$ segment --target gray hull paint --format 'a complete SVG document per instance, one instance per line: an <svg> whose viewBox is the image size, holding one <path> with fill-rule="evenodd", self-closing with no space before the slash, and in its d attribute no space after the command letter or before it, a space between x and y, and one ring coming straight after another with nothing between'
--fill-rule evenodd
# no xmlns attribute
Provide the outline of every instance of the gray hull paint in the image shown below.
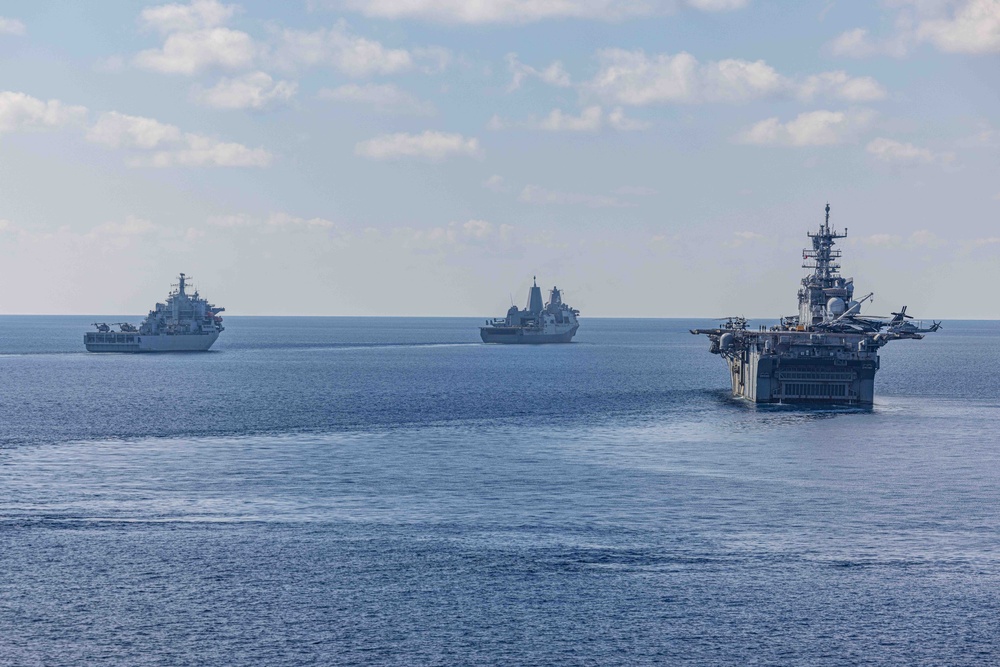
<svg viewBox="0 0 1000 667"><path fill-rule="evenodd" d="M135 334L127 337L122 334L116 336L131 342L98 342L96 334L85 334L85 346L88 352L107 353L185 352L208 351L219 337L219 331L202 334L166 335L141 335Z"/></svg>
<svg viewBox="0 0 1000 667"><path fill-rule="evenodd" d="M728 317L722 326L711 329L693 329L690 333L709 335L710 352L721 356L727 361L731 375L733 395L757 403L833 403L869 406L874 402L874 377L880 365L879 349L892 340L921 340L924 334L938 330L940 322L926 329L907 314L905 305L890 318L861 315L861 305L873 297L873 292L856 300L853 278L844 278L839 274L841 252L834 247L837 240L847 238L846 227L841 234L830 225L830 207L827 203L825 219L818 231L807 233L812 245L802 250L803 266L813 272L802 279L798 291L798 315L780 318L780 325L749 330L745 317Z"/></svg>
<svg viewBox="0 0 1000 667"><path fill-rule="evenodd" d="M874 397L874 377L880 363L877 348L859 352L859 344L866 338L860 335L840 334L822 335L786 332L746 332L745 337L745 348L726 357L731 373L733 395L757 403L814 403L872 405Z"/></svg>
<svg viewBox="0 0 1000 667"><path fill-rule="evenodd" d="M484 343L513 344L538 344L561 343L570 343L578 328L578 325L565 332L552 334L538 333L527 333L522 329L516 329L512 332L496 327L480 327L481 338Z"/></svg>

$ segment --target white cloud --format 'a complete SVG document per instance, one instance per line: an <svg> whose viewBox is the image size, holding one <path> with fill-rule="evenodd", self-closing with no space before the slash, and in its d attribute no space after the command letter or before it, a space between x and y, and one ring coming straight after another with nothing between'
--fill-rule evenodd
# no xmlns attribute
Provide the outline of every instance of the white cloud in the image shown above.
<svg viewBox="0 0 1000 667"><path fill-rule="evenodd" d="M526 203L548 205L581 205L592 208L626 207L631 205L611 196L573 193L549 190L533 185L528 185L523 189L518 198L519 201Z"/></svg>
<svg viewBox="0 0 1000 667"><path fill-rule="evenodd" d="M224 142L208 137L192 134L185 134L183 146L169 150L156 151L148 160L140 158L129 162L135 166L169 167L176 166L192 167L203 166L242 167L264 167L270 164L273 155L261 148L253 149L238 143Z"/></svg>
<svg viewBox="0 0 1000 667"><path fill-rule="evenodd" d="M235 13L237 9L237 5L224 5L215 0L192 0L191 4L168 4L144 8L140 14L139 21L144 27L154 29L161 32L189 31L218 26L227 22Z"/></svg>
<svg viewBox="0 0 1000 667"><path fill-rule="evenodd" d="M397 87L395 84L367 84L361 85L352 83L343 85L333 89L321 89L318 94L320 98L337 101L370 105L377 111L385 113L395 113L421 115L431 115L435 112L433 105L423 101Z"/></svg>
<svg viewBox="0 0 1000 667"><path fill-rule="evenodd" d="M253 72L234 78L223 78L216 85L209 89L196 88L193 95L196 101L207 106L220 109L261 109L269 105L290 100L297 92L297 83L290 81L276 81L269 75L263 72Z"/></svg>
<svg viewBox="0 0 1000 667"><path fill-rule="evenodd" d="M933 248L937 248L946 245L948 242L942 239L932 232L928 230L916 230L910 235L909 240L910 245Z"/></svg>
<svg viewBox="0 0 1000 667"><path fill-rule="evenodd" d="M212 138L190 133L182 133L179 128L150 118L126 115L116 112L109 112L102 115L87 133L87 140L111 148L119 149L156 150L152 155L135 157L129 160L129 165L162 167L177 166L245 166L263 167L270 163L272 155L263 149L252 149L237 143L223 142Z"/></svg>
<svg viewBox="0 0 1000 667"><path fill-rule="evenodd" d="M687 4L691 7L705 11L715 12L724 11L730 11L743 8L749 4L749 0L686 0Z"/></svg>
<svg viewBox="0 0 1000 667"><path fill-rule="evenodd" d="M599 72L587 86L594 94L626 104L637 105L656 103L672 103L693 101L698 93L694 90L698 64L694 56L684 53L673 56L663 54L649 58L642 52L631 52L619 49L606 49L597 53L601 66Z"/></svg>
<svg viewBox="0 0 1000 667"><path fill-rule="evenodd" d="M63 228L57 231L56 235L61 237L65 240L77 243L82 242L103 250L123 250L131 247L136 242L155 233L161 234L165 231L149 220L129 215L123 222L109 221L96 226L83 234L77 234Z"/></svg>
<svg viewBox="0 0 1000 667"><path fill-rule="evenodd" d="M530 129L557 132L596 132L606 126L621 131L632 131L646 129L650 125L643 121L627 118L622 108L618 107L606 115L600 107L595 105L583 109L578 117L568 114L559 109L554 109L545 117L541 119L533 118L524 122L512 122L495 115L489 121L486 128L496 131L518 127Z"/></svg>
<svg viewBox="0 0 1000 667"><path fill-rule="evenodd" d="M11 35L24 35L26 32L26 27L24 23L19 20L0 16L0 35L4 34Z"/></svg>
<svg viewBox="0 0 1000 667"><path fill-rule="evenodd" d="M596 105L582 110L581 115L577 117L565 114L559 109L553 109L548 116L532 125L538 129L549 131L595 132L602 127L602 109Z"/></svg>
<svg viewBox="0 0 1000 667"><path fill-rule="evenodd" d="M733 238L724 244L731 248L737 248L745 245L749 243L759 241L767 238L765 235L751 231L737 231L733 233Z"/></svg>
<svg viewBox="0 0 1000 667"><path fill-rule="evenodd" d="M854 140L859 132L869 126L875 115L869 110L860 109L847 111L832 111L822 110L804 113L784 124L776 117L761 121L742 133L739 138L742 143L763 145L774 144L793 146L797 147L831 145Z"/></svg>
<svg viewBox="0 0 1000 667"><path fill-rule="evenodd" d="M151 221L134 216L128 216L124 222L107 222L97 226L88 233L93 236L109 235L116 236L133 236L145 234L154 231L157 227Z"/></svg>
<svg viewBox="0 0 1000 667"><path fill-rule="evenodd" d="M794 95L805 101L821 96L855 102L868 102L886 98L886 91L873 77L852 77L843 71L826 72L797 79L783 75L762 60L752 61L730 59L701 63L690 53L648 55L644 52L618 49L605 49L596 53L600 68L594 78L580 86L583 92L622 105L729 103L736 104L769 97Z"/></svg>
<svg viewBox="0 0 1000 667"><path fill-rule="evenodd" d="M423 229L410 227L396 228L393 235L401 239L405 245L421 250L439 252L453 252L471 250L482 252L507 254L519 249L521 245L514 227L508 224L496 224L482 219L471 219L465 222L453 222L445 226L440 226Z"/></svg>
<svg viewBox="0 0 1000 667"><path fill-rule="evenodd" d="M555 61L544 69L540 70L524 64L519 61L516 53L510 53L505 57L512 76L511 84L507 87L509 92L518 89L526 78L531 77L537 78L547 84L559 87L569 87L572 80L560 61Z"/></svg>
<svg viewBox="0 0 1000 667"><path fill-rule="evenodd" d="M735 59L727 59L721 61L708 63L700 67L700 86L702 90L701 94L706 101L740 102L776 93L787 87L787 79L779 74L762 60L752 62Z"/></svg>
<svg viewBox="0 0 1000 667"><path fill-rule="evenodd" d="M358 143L355 148L355 154L372 159L381 160L392 160L404 158L414 158L439 161L449 157L478 155L480 151L478 138L467 138L460 134L426 131L416 136L404 133L388 134Z"/></svg>
<svg viewBox="0 0 1000 667"><path fill-rule="evenodd" d="M954 159L954 153L937 153L925 148L921 148L911 144L880 137L873 140L866 146L866 151L877 159L886 162L900 164L931 164L935 163L950 164Z"/></svg>
<svg viewBox="0 0 1000 667"><path fill-rule="evenodd" d="M888 247L898 245L901 241L900 237L884 233L880 233L860 238L861 242L866 245L870 245L878 247Z"/></svg>
<svg viewBox="0 0 1000 667"><path fill-rule="evenodd" d="M874 79L870 77L850 77L845 71L833 71L807 77L798 87L798 96L805 101L809 101L818 96L824 96L854 102L869 102L884 99L887 95L885 89Z"/></svg>
<svg viewBox="0 0 1000 667"><path fill-rule="evenodd" d="M188 32L176 32L168 35L161 49L152 49L141 51L133 58L133 62L137 67L163 73L191 75L208 68L215 67L227 69L239 69L251 66L257 53L257 48L252 38L246 33L222 27L216 27Z"/></svg>
<svg viewBox="0 0 1000 667"><path fill-rule="evenodd" d="M281 212L277 213L272 213L264 223L270 227L285 228L300 227L304 228L327 229L335 227L335 223L326 219L317 217L311 218L304 218L293 216L286 213Z"/></svg>
<svg viewBox="0 0 1000 667"><path fill-rule="evenodd" d="M108 112L101 115L97 122L89 129L86 136L87 140L110 148L129 148L152 149L162 144L181 141L183 135L179 128L150 118L126 115L116 112Z"/></svg>
<svg viewBox="0 0 1000 667"><path fill-rule="evenodd" d="M369 17L400 19L410 18L436 22L474 24L499 23L526 23L550 19L584 19L606 21L618 21L630 18L672 13L678 4L677 0L424 0L328 0L324 3L333 8L357 11ZM750 0L685 0L683 4L705 11L723 11L743 8Z"/></svg>
<svg viewBox="0 0 1000 667"><path fill-rule="evenodd" d="M113 111L102 114L86 133L86 140L109 148L148 151L160 149L150 157L133 159L128 162L135 165L170 166L174 165L191 166L204 165L227 166L267 166L272 156L264 149L251 149L237 143L229 143L191 133L182 133L179 128L150 118L128 115ZM56 127L84 122L88 113L85 107L66 105L56 100L45 102L21 93L0 92L0 133Z"/></svg>
<svg viewBox="0 0 1000 667"><path fill-rule="evenodd" d="M620 49L605 49L597 53L600 69L594 78L583 87L586 91L601 98L626 105L669 104L711 102L744 102L781 92L789 88L790 82L763 61L747 61L730 59L702 64L691 54L684 52L675 55L663 54L648 56L643 51L628 51Z"/></svg>
<svg viewBox="0 0 1000 667"><path fill-rule="evenodd" d="M339 227L335 222L319 217L305 218L292 215L286 212L273 212L265 218L257 218L243 213L209 216L206 221L208 225L228 229L255 228L259 230L272 232L281 230L308 229L327 230Z"/></svg>
<svg viewBox="0 0 1000 667"><path fill-rule="evenodd" d="M397 160L403 158L416 158L437 162L446 158L457 156L473 156L479 154L479 140L474 137L467 138L459 134L427 130L422 134L408 134L401 132L394 134L387 134L358 143L354 148L354 154L374 160Z"/></svg>
<svg viewBox="0 0 1000 667"><path fill-rule="evenodd" d="M4 133L31 130L50 129L83 122L88 111L85 107L67 105L57 100L44 101L20 92L0 91L0 136Z"/></svg>
<svg viewBox="0 0 1000 667"><path fill-rule="evenodd" d="M497 193L502 193L509 192L510 188L505 182L502 176L498 175L493 175L482 183L483 187Z"/></svg>
<svg viewBox="0 0 1000 667"><path fill-rule="evenodd" d="M499 114L494 114L487 123L486 128L492 131L498 131L510 128L512 124L498 115Z"/></svg>
<svg viewBox="0 0 1000 667"><path fill-rule="evenodd" d="M608 114L608 122L610 126L619 131L637 131L646 129L651 125L647 122L635 119L627 118L622 107L617 107Z"/></svg>
<svg viewBox="0 0 1000 667"><path fill-rule="evenodd" d="M244 214L231 214L227 215L221 215L209 216L207 220L208 225L225 228L237 228L248 227L257 224L255 220Z"/></svg>
<svg viewBox="0 0 1000 667"><path fill-rule="evenodd" d="M285 67L292 68L299 66L330 66L347 75L357 77L392 74L414 69L418 55L425 55L429 59L440 58L440 53L428 51L417 54L404 49L391 49L385 47L379 42L349 33L345 22L341 21L331 29L322 29L310 32L286 29L280 32L274 54L278 63Z"/></svg>
<svg viewBox="0 0 1000 667"><path fill-rule="evenodd" d="M841 34L828 45L831 52L836 55L859 58L881 55L904 57L916 44L929 43L942 52L951 53L978 54L1000 53L1000 0L896 0L890 5L899 9L895 24L895 32L886 38L873 38L866 28L856 28Z"/></svg>
<svg viewBox="0 0 1000 667"><path fill-rule="evenodd" d="M832 54L837 56L855 58L865 58L877 55L888 55L898 57L904 56L909 47L908 40L902 37L895 38L891 40L877 41L872 38L868 30L863 28L856 28L843 33L830 42L827 47Z"/></svg>
<svg viewBox="0 0 1000 667"><path fill-rule="evenodd" d="M915 32L918 39L929 42L942 51L950 53L984 54L1000 52L1000 0L969 0L958 4L954 11L943 17L924 20L917 27Z"/></svg>
<svg viewBox="0 0 1000 667"><path fill-rule="evenodd" d="M834 55L853 57L866 57L875 53L875 48L870 39L868 30L861 28L856 28L843 33L830 42L829 48Z"/></svg>
<svg viewBox="0 0 1000 667"><path fill-rule="evenodd" d="M843 71L829 72L811 76L799 83L780 74L765 62L730 59L702 64L692 55L684 52L675 55L663 54L648 57L644 52L609 49L597 53L601 66L597 76L583 87L591 93L622 104L639 105L663 103L688 104L711 102L738 103L791 92L806 100L821 95L852 101L871 101L884 98L885 92L881 85L871 77L852 78Z"/></svg>
<svg viewBox="0 0 1000 667"><path fill-rule="evenodd" d="M214 0L194 0L190 5L172 4L147 8L140 14L140 23L165 35L162 47L140 51L131 60L136 67L164 73L190 75L212 68L235 70L252 68L255 63L266 61L269 67L293 69L303 66L329 66L354 77L391 74L416 69L429 73L443 70L451 61L451 52L439 47L425 47L408 50L387 48L380 43L351 33L345 21L340 20L332 28L309 31L269 27L269 38L258 42L247 33L223 26L240 8L235 5L224 5Z"/></svg>
<svg viewBox="0 0 1000 667"><path fill-rule="evenodd" d="M898 235L883 233L878 233L854 239L852 243L860 242L865 245L886 248L900 247L904 245L911 247L939 248L949 243L929 230L924 229L912 232L909 237L905 239Z"/></svg>

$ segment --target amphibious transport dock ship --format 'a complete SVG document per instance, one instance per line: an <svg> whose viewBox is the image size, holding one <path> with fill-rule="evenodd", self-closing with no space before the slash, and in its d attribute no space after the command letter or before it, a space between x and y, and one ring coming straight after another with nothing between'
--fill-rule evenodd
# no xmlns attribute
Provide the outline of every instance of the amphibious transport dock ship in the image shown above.
<svg viewBox="0 0 1000 667"><path fill-rule="evenodd" d="M779 326L750 330L744 317L730 317L720 328L691 330L692 334L706 334L711 341L710 352L721 355L728 363L731 373L733 395L759 403L792 402L811 402L873 404L874 378L879 366L879 349L894 339L922 339L924 334L941 328L937 321L927 328L911 321L905 306L891 317L861 316L861 305L873 297L871 293L855 301L853 279L839 276L840 251L834 249L835 240L847 237L847 228L842 235L831 228L829 220L830 206L826 205L826 219L817 233L809 233L813 246L803 250L803 268L813 269L813 273L802 279L798 293L799 315L782 318Z"/></svg>
<svg viewBox="0 0 1000 667"><path fill-rule="evenodd" d="M94 323L97 331L84 333L84 343L89 352L122 352L126 353L153 352L204 351L211 347L224 329L219 313L224 312L224 308L214 306L199 296L197 291L190 295L186 292L188 276L181 272L176 289L169 294L165 303L158 303L138 327L128 323L117 323L120 331L113 331L108 323Z"/></svg>
<svg viewBox="0 0 1000 667"><path fill-rule="evenodd" d="M543 306L541 289L534 280L530 289L527 307L523 311L512 305L505 318L497 318L486 321L486 326L480 328L483 343L521 344L570 343L579 326L577 318L580 312L562 302L561 292L556 286L551 289L549 302Z"/></svg>

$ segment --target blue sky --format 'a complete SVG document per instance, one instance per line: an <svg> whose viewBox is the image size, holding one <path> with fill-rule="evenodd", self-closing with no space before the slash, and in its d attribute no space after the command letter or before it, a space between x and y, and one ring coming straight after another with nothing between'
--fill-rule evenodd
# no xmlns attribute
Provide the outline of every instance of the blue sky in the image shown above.
<svg viewBox="0 0 1000 667"><path fill-rule="evenodd" d="M835 225L850 228L842 263L862 291L876 292L875 313L905 304L927 318L1000 318L1000 308L985 288L1000 281L1000 0L885 0L881 2L768 2L764 0L368 0L311 0L303 2L80 3L8 0L0 4L0 285L0 313L139 313L150 307L180 270L192 274L206 294L235 314L393 315L493 315L505 312L511 292L520 302L533 275L564 288L567 300L589 316L709 316L732 313L771 318L794 311L804 233L818 225L829 200Z"/></svg>

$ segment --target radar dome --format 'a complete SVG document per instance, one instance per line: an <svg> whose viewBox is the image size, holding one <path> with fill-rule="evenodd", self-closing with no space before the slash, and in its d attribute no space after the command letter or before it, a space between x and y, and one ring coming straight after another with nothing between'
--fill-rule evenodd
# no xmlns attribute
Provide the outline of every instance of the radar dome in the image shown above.
<svg viewBox="0 0 1000 667"><path fill-rule="evenodd" d="M828 299L827 308L830 314L836 317L843 315L846 310L846 306L843 300L838 297Z"/></svg>

